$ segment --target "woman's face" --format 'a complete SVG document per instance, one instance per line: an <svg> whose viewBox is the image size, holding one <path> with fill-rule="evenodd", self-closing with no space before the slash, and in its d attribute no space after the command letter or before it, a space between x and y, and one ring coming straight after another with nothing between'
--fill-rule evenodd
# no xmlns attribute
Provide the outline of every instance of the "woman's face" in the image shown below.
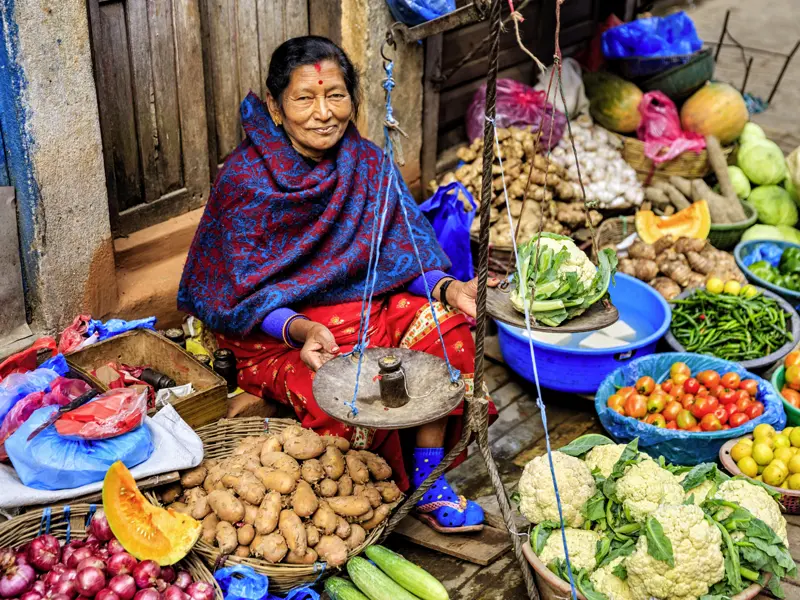
<svg viewBox="0 0 800 600"><path fill-rule="evenodd" d="M334 146L343 136L353 112L353 105L340 69L336 63L330 60L325 60L317 64L300 66L292 72L289 84L282 96L282 105L269 95L268 104L271 115L276 124L282 124L294 147L302 154L313 159L320 159L326 150Z"/></svg>

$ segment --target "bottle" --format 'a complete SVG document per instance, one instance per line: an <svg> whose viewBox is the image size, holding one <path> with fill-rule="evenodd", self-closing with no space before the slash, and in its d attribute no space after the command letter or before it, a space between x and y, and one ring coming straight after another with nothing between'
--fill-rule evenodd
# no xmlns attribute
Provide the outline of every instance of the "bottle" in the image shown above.
<svg viewBox="0 0 800 600"><path fill-rule="evenodd" d="M221 349L214 352L213 370L226 380L228 392L232 392L238 387L237 378L237 372L235 358L231 350Z"/></svg>
<svg viewBox="0 0 800 600"><path fill-rule="evenodd" d="M182 329L175 328L167 329L164 334L167 339L185 349L186 347L185 338L184 333Z"/></svg>
<svg viewBox="0 0 800 600"><path fill-rule="evenodd" d="M150 368L145 368L140 375L140 380L152 386L156 390L174 387L177 385L174 379L160 372Z"/></svg>

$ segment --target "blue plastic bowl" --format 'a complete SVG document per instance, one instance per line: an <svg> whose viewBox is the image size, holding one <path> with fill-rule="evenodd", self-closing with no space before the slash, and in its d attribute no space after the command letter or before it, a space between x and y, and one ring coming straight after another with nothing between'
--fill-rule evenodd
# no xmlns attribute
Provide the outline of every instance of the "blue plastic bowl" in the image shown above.
<svg viewBox="0 0 800 600"><path fill-rule="evenodd" d="M648 331L646 336L628 345L610 349L595 349L567 348L533 340L540 383L544 387L562 392L593 394L607 375L632 359L652 354L655 350L657 341L665 334L671 321L671 311L669 305L658 292L647 284L631 276L617 273L615 277L615 285L608 287L612 302L617 307L621 319L638 331ZM507 365L526 380L534 382L527 335L525 330L498 322L498 335L501 352Z"/></svg>
<svg viewBox="0 0 800 600"><path fill-rule="evenodd" d="M800 248L800 245L794 243L783 241L761 240L750 240L741 242L734 248L734 257L737 265L744 274L748 281L755 285L769 290L785 299L793 306L797 307L800 303L800 292L795 292L782 287L777 286L753 274L743 263L743 259L751 253L756 245L765 243L777 245L784 250L788 248Z"/></svg>

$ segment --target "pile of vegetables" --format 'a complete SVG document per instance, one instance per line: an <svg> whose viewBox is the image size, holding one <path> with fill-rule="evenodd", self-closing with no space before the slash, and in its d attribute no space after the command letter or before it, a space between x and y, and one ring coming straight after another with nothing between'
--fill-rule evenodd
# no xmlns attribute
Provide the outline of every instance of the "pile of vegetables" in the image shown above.
<svg viewBox="0 0 800 600"><path fill-rule="evenodd" d="M672 300L672 314L671 331L675 338L687 351L714 356L731 361L743 361L761 358L770 354L792 340L789 324L790 317L773 298L766 297L751 286L745 286L746 293L733 294L716 292L707 288L695 290L688 298Z"/></svg>
<svg viewBox="0 0 800 600"><path fill-rule="evenodd" d="M87 538L63 544L51 534L41 535L19 548L0 549L0 598L17 598L21 600L69 600L93 598L97 600L215 600L214 586L206 581L194 581L190 572L168 566L162 567L153 560L140 561L126 551L114 536L102 511L98 511L89 525Z"/></svg>
<svg viewBox="0 0 800 600"><path fill-rule="evenodd" d="M796 292L800 292L800 248L794 248L790 247L782 251L777 267L774 267L769 261L765 260L756 261L748 266L748 270L757 276L774 285Z"/></svg>
<svg viewBox="0 0 800 600"><path fill-rule="evenodd" d="M511 302L515 309L524 314L526 307L531 317L543 324L554 327L585 312L588 308L605 297L612 277L617 267L616 253L611 249L604 249L599 252L597 268L593 265L586 254L577 247L570 237L542 232L520 247L518 251L520 264L518 268L526 279L522 284L518 282L511 294Z"/></svg>
<svg viewBox="0 0 800 600"><path fill-rule="evenodd" d="M402 494L391 478L393 472L384 459L370 452L351 449L348 440L334 436L320 436L295 424L284 429L279 435L255 436L243 438L231 456L223 460L206 460L199 467L183 473L179 484L173 484L160 491L161 502L170 503L168 507L202 521L201 539L208 544L217 546L221 554L259 558L271 563L308 564L321 560L332 566L343 565L349 553L363 543L368 533L385 521Z"/></svg>
<svg viewBox="0 0 800 600"><path fill-rule="evenodd" d="M784 382L781 391L781 395L785 401L795 408L800 409L800 351L794 350L784 358L783 364L784 370L783 376Z"/></svg>
<svg viewBox="0 0 800 600"><path fill-rule="evenodd" d="M694 600L706 596L717 598L731 597L755 583L766 587L778 597L783 597L779 578L796 575L797 570L788 548L786 524L774 495L763 486L745 478L729 478L709 462L692 467L672 466L638 451L638 438L627 445L617 445L603 435L589 434L552 453L564 517L566 545L577 589L590 600L641 600L653 597L662 600ZM520 512L531 522L530 545L541 561L565 581L569 580L554 490L547 456L540 456L527 463L518 488Z"/></svg>
<svg viewBox="0 0 800 600"><path fill-rule="evenodd" d="M751 437L741 437L731 449L730 455L741 472L746 476L774 487L793 490L800 490L800 427L787 427L778 433L769 423L756 426Z"/></svg>
<svg viewBox="0 0 800 600"><path fill-rule="evenodd" d="M732 255L713 247L708 241L684 237L676 239L670 235L665 235L652 244L637 240L628 248L628 257L619 261L619 271L635 277L650 284L667 300L671 300L685 289L704 285L707 278L713 277L745 283L746 279L739 270Z"/></svg>

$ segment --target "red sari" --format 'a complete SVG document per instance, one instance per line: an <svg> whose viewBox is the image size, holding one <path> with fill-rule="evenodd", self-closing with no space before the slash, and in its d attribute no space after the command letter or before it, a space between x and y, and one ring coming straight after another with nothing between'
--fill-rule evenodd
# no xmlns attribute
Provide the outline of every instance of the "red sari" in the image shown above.
<svg viewBox="0 0 800 600"><path fill-rule="evenodd" d="M394 430L377 430L348 426L323 413L314 399L312 388L314 373L300 358L300 350L287 347L283 342L255 331L242 340L218 334L217 338L221 348L228 348L236 355L239 372L238 381L241 388L255 395L276 400L292 406L303 426L313 429L321 435L330 434L347 438L354 447L376 451L384 457L394 470L396 484L405 491L409 486L401 443L401 432ZM443 351L427 299L402 292L382 296L373 300L370 322L369 336L371 345L381 347L403 347L443 357ZM474 344L465 316L455 311L446 311L439 302L434 302L450 363L461 372L466 385L466 393L471 396L473 388ZM302 311L305 316L328 327L343 352L349 351L357 341L361 301L328 306L310 307ZM462 428L463 402L449 415L445 445L448 450L460 439ZM490 404L490 414L496 415L496 408Z"/></svg>

